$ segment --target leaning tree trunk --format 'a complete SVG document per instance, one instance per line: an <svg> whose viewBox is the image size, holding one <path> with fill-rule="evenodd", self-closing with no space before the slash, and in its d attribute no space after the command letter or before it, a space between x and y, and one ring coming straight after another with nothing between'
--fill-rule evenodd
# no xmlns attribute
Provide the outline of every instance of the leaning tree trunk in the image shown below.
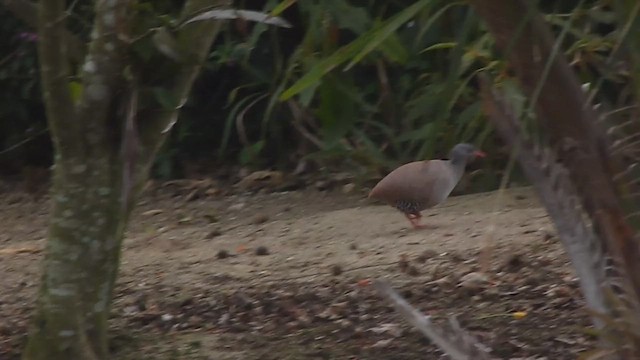
<svg viewBox="0 0 640 360"><path fill-rule="evenodd" d="M582 208L587 215L597 240L592 245L587 235L581 239L576 236L587 232L570 229L576 239L564 239L567 244L582 240L583 255L596 255L590 258L584 256L571 258L581 277L592 273L593 279L580 279L590 308L606 312L596 317L606 320L607 328L602 329L601 336L614 335L606 339L620 358L640 358L640 233L640 226L636 218L640 210L640 205L637 200L638 180L630 176L629 169L638 164L629 164L615 147L597 113L582 90L577 78L559 49L560 41L555 39L533 3L525 0L469 0L471 4L482 18L512 67L516 78L534 106L537 114L537 123L548 137L553 156L547 156L544 152L519 155L520 161L533 182L560 168L567 170L566 175L580 200ZM501 109L496 110L498 102L492 99L493 117L499 131L509 143L524 145L520 150L527 151L535 148L515 136L522 136L521 132ZM542 186L538 180L537 188L549 190L545 204L559 204L563 199L552 191L564 190L556 182L555 186ZM584 285L596 282L597 287ZM567 219L556 219L556 224ZM557 193L569 197L561 191Z"/></svg>
<svg viewBox="0 0 640 360"><path fill-rule="evenodd" d="M145 73L158 70L132 65L131 36L129 28L136 22L130 0L96 1L92 37L82 69L79 82L72 83L68 47L70 38L65 26L65 0L42 0L38 7L39 53L43 90L49 126L56 151L52 192L52 210L43 271L36 312L24 355L24 359L108 359L107 320L118 270L122 239L135 197L147 176L153 157L178 114L179 105L168 109L157 104L143 104L138 95L145 87ZM183 103L219 29L217 21L186 25L175 32L175 47L184 61L177 62L163 57L165 65L174 70L163 74L161 86L167 94ZM185 16L212 5L226 5L227 1L189 0L182 11Z"/></svg>

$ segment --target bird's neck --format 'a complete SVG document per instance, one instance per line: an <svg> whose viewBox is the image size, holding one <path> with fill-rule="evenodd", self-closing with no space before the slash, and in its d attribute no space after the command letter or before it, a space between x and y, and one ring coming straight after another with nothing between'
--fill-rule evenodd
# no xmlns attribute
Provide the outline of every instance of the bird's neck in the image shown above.
<svg viewBox="0 0 640 360"><path fill-rule="evenodd" d="M459 159L454 159L456 158L449 160L449 164L452 168L456 183L459 181L464 173L466 166L466 161Z"/></svg>

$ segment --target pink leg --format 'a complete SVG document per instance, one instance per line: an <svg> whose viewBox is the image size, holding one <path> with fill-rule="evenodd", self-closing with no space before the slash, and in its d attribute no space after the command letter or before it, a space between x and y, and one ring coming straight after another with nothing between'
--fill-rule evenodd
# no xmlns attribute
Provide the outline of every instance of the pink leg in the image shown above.
<svg viewBox="0 0 640 360"><path fill-rule="evenodd" d="M405 213L405 215L410 222L413 228L416 229L422 229L427 228L427 226L420 224L420 220L421 216L419 215L413 214L409 214Z"/></svg>
<svg viewBox="0 0 640 360"><path fill-rule="evenodd" d="M411 214L405 213L405 215L411 224L414 229L436 229L437 227L438 226L422 224L420 222L421 216L422 218L421 214Z"/></svg>

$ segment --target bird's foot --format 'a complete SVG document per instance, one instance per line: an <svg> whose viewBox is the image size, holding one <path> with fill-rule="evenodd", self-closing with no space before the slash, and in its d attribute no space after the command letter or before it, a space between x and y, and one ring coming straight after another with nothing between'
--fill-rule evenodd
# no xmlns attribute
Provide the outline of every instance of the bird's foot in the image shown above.
<svg viewBox="0 0 640 360"><path fill-rule="evenodd" d="M406 214L407 219L408 219L412 226L415 230L427 229L431 229L435 227L431 225L421 224L420 221L421 216L413 214Z"/></svg>

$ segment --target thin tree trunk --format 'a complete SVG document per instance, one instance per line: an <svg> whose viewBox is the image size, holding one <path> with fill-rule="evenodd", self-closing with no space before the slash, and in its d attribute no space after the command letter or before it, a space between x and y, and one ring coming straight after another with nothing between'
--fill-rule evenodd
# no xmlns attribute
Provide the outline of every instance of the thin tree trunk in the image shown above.
<svg viewBox="0 0 640 360"><path fill-rule="evenodd" d="M41 282L34 325L25 354L26 359L102 359L107 357L107 318L113 290L113 285L117 272L123 231L128 215L120 211L120 180L117 156L110 155L98 158L70 160L63 158L57 158L52 190L54 195L44 269L45 273Z"/></svg>
<svg viewBox="0 0 640 360"><path fill-rule="evenodd" d="M82 95L77 99L72 98L69 81L71 73L67 51L64 0L42 0L39 4L39 52L47 116L56 151L52 192L52 208L43 270L36 311L23 358L31 360L108 359L107 321L118 271L122 239L135 199L148 174L155 155L180 109L145 108L143 112L137 106L138 85L125 77L127 44L127 28L132 19L130 1L96 1L96 13L92 41L82 69ZM190 60L176 65L177 71L165 74L164 89L176 99L185 100L220 27L219 22L202 22L184 26L176 35L182 56ZM184 5L183 16L212 5L228 5L228 1L190 0ZM149 71L153 70L129 68L130 71Z"/></svg>

